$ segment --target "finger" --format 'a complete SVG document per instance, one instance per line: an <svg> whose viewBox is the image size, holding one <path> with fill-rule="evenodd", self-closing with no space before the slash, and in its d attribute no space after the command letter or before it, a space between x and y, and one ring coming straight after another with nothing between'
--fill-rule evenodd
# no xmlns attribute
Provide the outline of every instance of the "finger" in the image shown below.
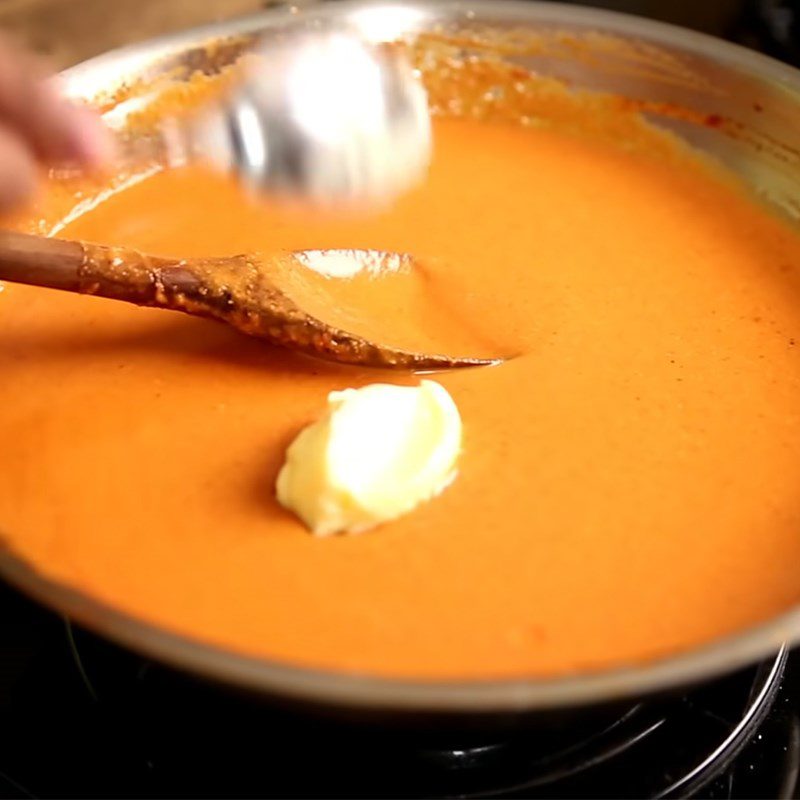
<svg viewBox="0 0 800 800"><path fill-rule="evenodd" d="M89 166L96 166L107 157L110 137L99 119L88 109L79 108L66 100L60 93L55 82L46 79L46 72L41 62L9 41L0 39L0 117L5 124L17 131L41 160L52 163L70 161Z"/></svg>
<svg viewBox="0 0 800 800"><path fill-rule="evenodd" d="M38 175L37 170L35 156L22 140L12 131L5 127L0 126L0 211L7 211L13 207L21 204L31 196L36 188Z"/></svg>
<svg viewBox="0 0 800 800"><path fill-rule="evenodd" d="M92 109L85 106L75 105L68 103L65 108L66 118L64 122L66 127L67 145L67 159L92 168L99 168L112 162L115 154L115 147L113 137L99 115Z"/></svg>

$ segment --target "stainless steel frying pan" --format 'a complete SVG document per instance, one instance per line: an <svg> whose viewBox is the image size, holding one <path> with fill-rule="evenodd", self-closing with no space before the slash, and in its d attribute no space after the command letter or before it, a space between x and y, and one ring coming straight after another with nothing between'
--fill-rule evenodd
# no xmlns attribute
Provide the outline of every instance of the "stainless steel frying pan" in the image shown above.
<svg viewBox="0 0 800 800"><path fill-rule="evenodd" d="M679 28L604 11L549 3L484 0L440 2L415 1L386 4L336 3L300 11L280 10L152 41L97 57L62 74L69 93L89 100L112 94L122 85L176 71L215 70L234 61L260 31L299 21L309 25L338 14L380 39L423 31L460 32L539 33L536 52L521 49L508 57L584 88L614 92L641 101L653 101L648 116L726 163L770 203L789 216L800 218L800 72L743 48ZM800 641L800 606L747 631L677 657L622 669L550 679L450 682L417 682L321 672L237 655L169 633L118 612L64 586L47 581L6 552L0 551L0 572L8 581L100 634L171 665L256 692L338 708L458 716L540 712L602 704L678 687L733 670L779 649L784 642ZM124 103L109 113L119 116L125 112Z"/></svg>

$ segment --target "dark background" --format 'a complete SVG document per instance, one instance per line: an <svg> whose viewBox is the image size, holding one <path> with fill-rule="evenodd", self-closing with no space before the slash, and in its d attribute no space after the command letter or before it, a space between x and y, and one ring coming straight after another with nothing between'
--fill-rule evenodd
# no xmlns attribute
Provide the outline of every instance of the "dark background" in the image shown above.
<svg viewBox="0 0 800 800"><path fill-rule="evenodd" d="M108 49L163 33L256 11L276 5L308 6L319 0L156 0L0 0L0 28L11 31L33 48L48 55L56 67L62 68ZM599 0L585 4L652 17L746 43L784 59L800 64L800 0Z"/></svg>

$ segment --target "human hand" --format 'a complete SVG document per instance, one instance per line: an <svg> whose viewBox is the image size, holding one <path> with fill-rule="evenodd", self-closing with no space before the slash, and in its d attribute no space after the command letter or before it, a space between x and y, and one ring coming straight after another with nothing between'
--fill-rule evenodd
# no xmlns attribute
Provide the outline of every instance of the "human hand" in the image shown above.
<svg viewBox="0 0 800 800"><path fill-rule="evenodd" d="M96 113L90 109L73 104L59 93L57 85L39 59L4 38L0 38L0 211L6 211L24 202L35 190L42 165L70 164L86 169L94 169L103 165L110 157L112 150L111 136Z"/></svg>

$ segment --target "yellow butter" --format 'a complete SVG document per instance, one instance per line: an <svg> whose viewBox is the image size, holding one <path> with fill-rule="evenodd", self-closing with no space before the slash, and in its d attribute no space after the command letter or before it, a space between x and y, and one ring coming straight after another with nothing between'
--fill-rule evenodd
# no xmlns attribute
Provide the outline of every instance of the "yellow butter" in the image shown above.
<svg viewBox="0 0 800 800"><path fill-rule="evenodd" d="M442 492L455 478L457 460L461 450L462 426L458 409L446 389L434 381L424 380L416 387L377 384L330 393L326 413L317 421L302 430L287 450L286 460L278 476L276 490L278 502L298 516L313 533L322 536L343 532L360 532L403 515Z"/></svg>

